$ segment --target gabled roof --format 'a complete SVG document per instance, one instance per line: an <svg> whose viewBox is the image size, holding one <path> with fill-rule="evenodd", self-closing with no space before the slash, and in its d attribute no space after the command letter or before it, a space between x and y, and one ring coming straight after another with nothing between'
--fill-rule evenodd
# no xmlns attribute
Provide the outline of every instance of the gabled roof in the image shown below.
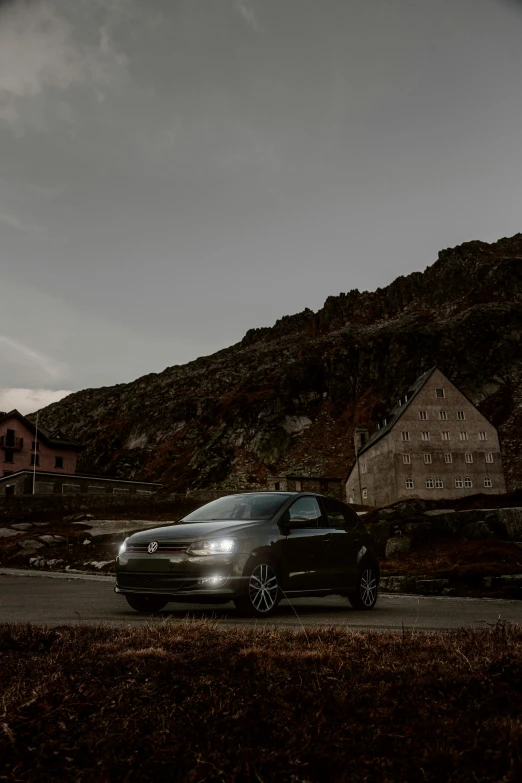
<svg viewBox="0 0 522 783"><path fill-rule="evenodd" d="M38 439L52 448L62 448L79 451L84 448L82 444L68 437L58 429L51 431L38 426ZM36 434L36 425L15 409L11 411L0 415L0 425L6 418L15 418L19 420L22 425L28 429L31 433Z"/></svg>
<svg viewBox="0 0 522 783"><path fill-rule="evenodd" d="M401 416L437 368L438 367L434 366L418 378L409 388L404 399L401 397L402 403L395 406L386 418L386 424L375 432L358 452L357 458L383 437L388 434Z"/></svg>

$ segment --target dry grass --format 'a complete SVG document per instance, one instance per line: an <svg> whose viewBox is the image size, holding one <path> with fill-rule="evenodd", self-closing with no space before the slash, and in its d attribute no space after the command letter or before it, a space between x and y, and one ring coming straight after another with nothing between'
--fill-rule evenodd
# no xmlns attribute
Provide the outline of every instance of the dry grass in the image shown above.
<svg viewBox="0 0 522 783"><path fill-rule="evenodd" d="M308 635L278 630L220 627L208 621L187 621L179 625L152 623L143 628L110 629L81 626L47 629L30 626L0 626L0 781L181 781L185 783L222 782L376 781L513 782L522 780L522 627L501 625L487 629L430 634L350 632L329 628L308 631Z"/></svg>

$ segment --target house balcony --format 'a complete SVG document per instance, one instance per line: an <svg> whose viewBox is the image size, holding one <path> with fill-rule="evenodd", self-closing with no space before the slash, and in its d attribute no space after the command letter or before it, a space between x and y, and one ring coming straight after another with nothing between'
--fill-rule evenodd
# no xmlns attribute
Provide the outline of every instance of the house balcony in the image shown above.
<svg viewBox="0 0 522 783"><path fill-rule="evenodd" d="M23 438L17 437L9 437L4 435L0 437L0 449L4 450L8 450L19 451L23 449Z"/></svg>

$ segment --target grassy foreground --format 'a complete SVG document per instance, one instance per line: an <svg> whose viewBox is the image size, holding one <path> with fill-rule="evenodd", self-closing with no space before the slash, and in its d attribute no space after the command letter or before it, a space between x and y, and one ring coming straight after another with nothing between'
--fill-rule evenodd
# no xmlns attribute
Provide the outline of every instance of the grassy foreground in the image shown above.
<svg viewBox="0 0 522 783"><path fill-rule="evenodd" d="M493 628L429 634L352 632L329 628L297 633L278 630L219 627L210 621L187 621L179 625L153 623L143 628L110 629L81 626L46 629L30 626L0 626L0 781L183 781L187 783L242 781L296 783L310 781L436 781L442 783L461 781L514 783L522 779L522 626L499 625Z"/></svg>

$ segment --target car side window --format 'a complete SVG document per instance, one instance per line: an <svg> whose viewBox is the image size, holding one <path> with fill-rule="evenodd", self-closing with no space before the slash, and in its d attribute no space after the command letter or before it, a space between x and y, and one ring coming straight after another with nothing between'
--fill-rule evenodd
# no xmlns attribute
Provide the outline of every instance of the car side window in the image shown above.
<svg viewBox="0 0 522 783"><path fill-rule="evenodd" d="M321 510L317 501L314 497L301 497L289 508L289 516L290 522L302 522L302 528L316 528L320 526Z"/></svg>
<svg viewBox="0 0 522 783"><path fill-rule="evenodd" d="M356 512L340 501L332 498L322 498L321 501L323 505L326 517L325 524L328 527L333 527L352 528L357 527L359 521Z"/></svg>

